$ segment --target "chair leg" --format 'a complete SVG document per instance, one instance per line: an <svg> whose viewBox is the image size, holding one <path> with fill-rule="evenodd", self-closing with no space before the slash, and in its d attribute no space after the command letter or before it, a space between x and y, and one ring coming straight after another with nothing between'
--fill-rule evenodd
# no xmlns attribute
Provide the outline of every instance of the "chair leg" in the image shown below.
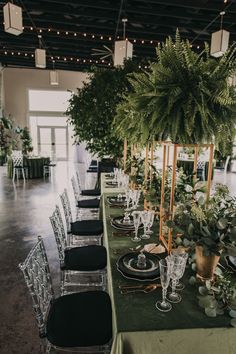
<svg viewBox="0 0 236 354"><path fill-rule="evenodd" d="M12 179L14 183L16 171L14 167L13 169L13 172Z"/></svg>
<svg viewBox="0 0 236 354"><path fill-rule="evenodd" d="M22 175L25 183L25 174L23 166L21 170L22 171Z"/></svg>

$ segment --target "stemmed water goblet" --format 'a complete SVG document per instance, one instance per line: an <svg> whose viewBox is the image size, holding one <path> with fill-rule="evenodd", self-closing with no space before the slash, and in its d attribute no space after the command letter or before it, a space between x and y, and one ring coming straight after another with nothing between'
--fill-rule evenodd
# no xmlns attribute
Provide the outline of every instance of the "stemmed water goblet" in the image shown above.
<svg viewBox="0 0 236 354"><path fill-rule="evenodd" d="M123 176L124 178L123 171L120 169L118 169L117 176L117 184L119 188L122 187L123 181Z"/></svg>
<svg viewBox="0 0 236 354"><path fill-rule="evenodd" d="M150 235L154 232L151 230L151 226L152 227L154 222L155 212L153 211L148 211L149 215L149 217L147 227L146 234L148 235Z"/></svg>
<svg viewBox="0 0 236 354"><path fill-rule="evenodd" d="M115 168L113 169L114 177L113 183L116 184L117 182L118 168Z"/></svg>
<svg viewBox="0 0 236 354"><path fill-rule="evenodd" d="M131 197L131 192L130 194L131 190L130 189L126 189L125 191L126 203L126 208L125 210L126 212L131 211L130 205Z"/></svg>
<svg viewBox="0 0 236 354"><path fill-rule="evenodd" d="M133 236L131 239L133 242L138 242L142 239L138 236L138 231L140 224L140 211L133 211L132 214L133 218L133 222L135 230L134 238Z"/></svg>
<svg viewBox="0 0 236 354"><path fill-rule="evenodd" d="M181 275L177 280L176 286L176 290L183 290L185 287L185 285L179 280L183 277L185 270L188 258L188 253L184 252L185 253L177 253L179 257L183 259L183 263L184 262L182 267L181 268ZM175 255L177 254L175 253L174 253Z"/></svg>
<svg viewBox="0 0 236 354"><path fill-rule="evenodd" d="M132 204L131 209L133 210L137 209L141 193L141 191L139 190L131 190L130 197L131 195L131 200Z"/></svg>
<svg viewBox="0 0 236 354"><path fill-rule="evenodd" d="M155 305L158 310L163 312L167 312L171 310L172 309L172 305L167 301L166 300L167 290L170 281L171 265L166 259L163 259L159 261L160 273L160 277L162 288L162 299L161 301L157 301Z"/></svg>
<svg viewBox="0 0 236 354"><path fill-rule="evenodd" d="M185 269L185 260L177 255L169 255L167 258L166 256L167 262L170 266L171 270L170 277L172 281L172 288L171 292L167 294L167 300L173 303L177 303L181 302L182 298L176 291L176 287L177 281L181 278L183 270L183 266Z"/></svg>
<svg viewBox="0 0 236 354"><path fill-rule="evenodd" d="M126 190L128 188L129 184L129 175L124 174L122 178L122 188L123 186Z"/></svg>
<svg viewBox="0 0 236 354"><path fill-rule="evenodd" d="M148 211L145 210L141 212L141 220L144 226L144 234L142 235L141 236L142 239L148 239L150 238L150 234L149 236L146 231L147 231L149 220L150 216Z"/></svg>

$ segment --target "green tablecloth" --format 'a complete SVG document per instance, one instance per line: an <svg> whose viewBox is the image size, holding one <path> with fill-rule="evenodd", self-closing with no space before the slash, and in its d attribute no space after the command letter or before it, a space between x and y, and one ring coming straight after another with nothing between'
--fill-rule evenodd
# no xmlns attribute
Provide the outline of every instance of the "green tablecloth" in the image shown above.
<svg viewBox="0 0 236 354"><path fill-rule="evenodd" d="M134 247L136 244L131 241L129 236L112 236L112 231L116 231L110 226L110 216L122 214L122 209L112 209L107 205L106 200L107 194L103 194L104 243L108 252L108 281L109 293L112 299L113 315L113 327L114 339L111 354L214 354L236 354L236 329L229 326L230 318L225 315L214 318L208 318L199 307L197 301L196 289L186 283L186 287L182 293L183 301L178 304L173 304L173 308L171 312L165 313L159 312L155 307L156 300L161 298L161 288L149 294L140 293L129 295L121 295L119 289L119 284L130 283L137 283L136 281L124 279L122 275L117 271L116 263L119 256L114 254L113 249L120 248ZM142 244L149 243L158 242L156 233L150 240L142 241Z"/></svg>
<svg viewBox="0 0 236 354"><path fill-rule="evenodd" d="M113 181L111 180L113 179L105 176L109 174L110 173L101 173L100 178L102 179L100 180L101 186L101 194L108 193L114 193L112 192L119 193L123 193L125 191L123 187L121 188L110 186L109 186L105 183Z"/></svg>
<svg viewBox="0 0 236 354"><path fill-rule="evenodd" d="M177 160L177 167L180 168L182 167L184 172L186 175L190 175L193 174L194 165L194 161L192 160ZM209 162L206 162L205 165L205 180L207 180L208 174L208 170ZM197 172L197 176L199 179L203 179L203 171L200 169L198 169ZM212 178L213 178L214 170L213 168L212 174Z"/></svg>
<svg viewBox="0 0 236 354"><path fill-rule="evenodd" d="M32 179L35 178L42 178L43 176L43 166L44 164L48 164L50 162L50 158L46 157L41 157L39 158L24 158L23 162L25 167L29 168L28 169L28 178ZM13 164L11 159L8 159L7 172L9 178L12 178L13 174Z"/></svg>

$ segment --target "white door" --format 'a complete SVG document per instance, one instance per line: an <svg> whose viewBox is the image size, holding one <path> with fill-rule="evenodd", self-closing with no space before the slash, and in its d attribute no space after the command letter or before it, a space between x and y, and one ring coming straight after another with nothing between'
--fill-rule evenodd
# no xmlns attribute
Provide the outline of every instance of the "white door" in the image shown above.
<svg viewBox="0 0 236 354"><path fill-rule="evenodd" d="M68 131L67 127L54 127L38 126L38 150L40 155L50 156L51 158L55 156L57 160L67 160L68 158Z"/></svg>

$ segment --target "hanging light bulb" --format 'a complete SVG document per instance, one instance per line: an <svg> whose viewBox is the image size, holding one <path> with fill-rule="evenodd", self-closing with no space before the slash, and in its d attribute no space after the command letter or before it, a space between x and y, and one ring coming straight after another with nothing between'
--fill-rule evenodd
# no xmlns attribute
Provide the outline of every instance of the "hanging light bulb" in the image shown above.
<svg viewBox="0 0 236 354"><path fill-rule="evenodd" d="M15 35L20 35L23 31L22 11L21 7L17 6L10 2L9 2L3 7L4 21L4 31Z"/></svg>
<svg viewBox="0 0 236 354"><path fill-rule="evenodd" d="M41 48L42 46L41 40L42 36L40 35L38 35L39 41L39 49L38 47L35 51L35 66L38 68L46 68L46 50Z"/></svg>
<svg viewBox="0 0 236 354"><path fill-rule="evenodd" d="M55 70L55 62L53 59L53 70L50 71L50 85L55 86L59 85L59 74L57 70Z"/></svg>
<svg viewBox="0 0 236 354"><path fill-rule="evenodd" d="M133 52L133 44L126 39L125 33L126 23L128 22L127 18L122 19L122 20L124 28L123 31L123 40L115 41L114 60L114 66L123 66L124 64L124 60L130 58L132 58Z"/></svg>
<svg viewBox="0 0 236 354"><path fill-rule="evenodd" d="M221 28L219 31L212 33L211 40L211 45L210 54L215 57L219 57L221 56L227 51L229 42L229 37L230 33L227 31L222 29L223 23L223 17L225 14L224 10L223 12L220 13L221 17Z"/></svg>

